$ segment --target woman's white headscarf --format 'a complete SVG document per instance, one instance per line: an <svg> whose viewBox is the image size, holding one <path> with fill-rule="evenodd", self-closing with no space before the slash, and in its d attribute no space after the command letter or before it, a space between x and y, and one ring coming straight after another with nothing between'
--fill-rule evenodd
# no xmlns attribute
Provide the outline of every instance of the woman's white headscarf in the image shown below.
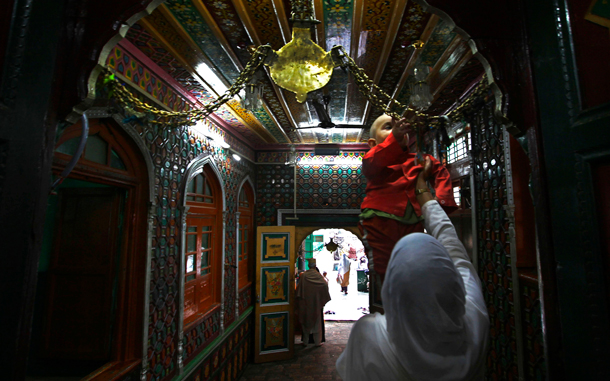
<svg viewBox="0 0 610 381"><path fill-rule="evenodd" d="M382 290L388 334L397 351L401 354L399 361L409 375L418 380L428 380L463 379L472 366L468 351L469 325L464 324L465 306L465 292L463 280L444 246L437 240L427 234L415 233L405 237L398 242L391 257Z"/></svg>
<svg viewBox="0 0 610 381"><path fill-rule="evenodd" d="M339 263L338 270L339 275L343 276L346 273L350 270L350 261L346 253L343 253L341 259Z"/></svg>
<svg viewBox="0 0 610 381"><path fill-rule="evenodd" d="M336 363L339 374L346 380L462 380L471 378L482 369L483 359L481 355L484 345L479 328L478 318L482 316L476 308L466 302L466 293L463 276L469 276L466 272L458 271L445 247L433 237L422 233L414 233L402 238L396 245L389 262L382 290L382 297L385 313L366 316L358 321L352 330L347 348ZM467 291L480 294L480 289Z"/></svg>

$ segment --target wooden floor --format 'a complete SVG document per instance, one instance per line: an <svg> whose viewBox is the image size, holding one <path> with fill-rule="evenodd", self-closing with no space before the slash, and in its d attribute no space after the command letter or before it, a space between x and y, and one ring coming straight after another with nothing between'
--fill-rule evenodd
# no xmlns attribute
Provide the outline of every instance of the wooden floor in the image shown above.
<svg viewBox="0 0 610 381"><path fill-rule="evenodd" d="M240 380L241 381L319 380L341 380L337 373L335 366L337 359L346 346L351 328L354 322L332 322L328 321L325 323L326 335L326 342L320 347L315 347L312 343L306 348L301 344L301 338L297 336L295 347L295 354L294 359L262 364L248 364Z"/></svg>

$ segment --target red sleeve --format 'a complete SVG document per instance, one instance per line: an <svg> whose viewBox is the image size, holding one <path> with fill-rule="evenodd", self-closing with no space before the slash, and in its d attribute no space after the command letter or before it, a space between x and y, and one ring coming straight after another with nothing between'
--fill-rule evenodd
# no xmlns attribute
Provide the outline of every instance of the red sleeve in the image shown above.
<svg viewBox="0 0 610 381"><path fill-rule="evenodd" d="M408 152L404 152L392 134L389 134L385 141L377 145L369 150L364 157L362 167L363 173L368 180L372 179L380 175L384 174L386 168L392 165L401 164L405 159L405 155L408 155Z"/></svg>
<svg viewBox="0 0 610 381"><path fill-rule="evenodd" d="M452 184L449 172L444 165L443 165L436 159L429 155L432 161L433 166L432 171L434 178L434 186L436 197L439 203L444 210L448 214L458 209L457 205L454 198Z"/></svg>

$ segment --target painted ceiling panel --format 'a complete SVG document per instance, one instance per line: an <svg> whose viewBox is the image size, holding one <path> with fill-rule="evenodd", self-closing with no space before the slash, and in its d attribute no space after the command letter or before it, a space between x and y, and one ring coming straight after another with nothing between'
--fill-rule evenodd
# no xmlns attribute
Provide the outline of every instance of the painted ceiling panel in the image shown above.
<svg viewBox="0 0 610 381"><path fill-rule="evenodd" d="M162 38L166 37L172 41L173 47L190 53L188 45L178 34L159 11L155 11L152 17L142 21L131 28L127 35L128 39L186 89L196 96L198 100L204 104L212 103L215 99L200 82L193 77L186 68L173 58L149 32L142 24L152 25L156 27L155 31L162 31ZM259 145L269 142L286 142L286 138L272 122L270 126L266 119L264 126L249 112L240 108L237 102L230 104L224 105L215 113L220 117L237 132L255 145ZM192 61L196 60L195 54L185 54L184 57ZM265 127L269 131L264 131Z"/></svg>
<svg viewBox="0 0 610 381"><path fill-rule="evenodd" d="M261 44L270 44L273 49L277 51L289 41L284 41L281 30L281 26L274 10L273 0L244 0L243 3L250 15L251 21L255 26L257 31L257 34Z"/></svg>
<svg viewBox="0 0 610 381"><path fill-rule="evenodd" d="M360 26L360 31L355 33L358 37L358 41L352 41L352 52L356 52L355 57L353 53L356 63L363 69L369 78L374 79L378 67L383 65L380 60L385 44L391 44L394 36L388 36L388 30L392 16L393 5L397 4L398 2L385 1L381 0L365 0L363 6L363 11ZM360 91L350 91L348 100L347 119L349 124L361 124L363 120L367 103L367 99ZM357 87L356 83L351 76L350 81L350 87Z"/></svg>
<svg viewBox="0 0 610 381"><path fill-rule="evenodd" d="M442 55L445 50L449 45L455 36L456 34L449 23L441 19L437 24L430 39L426 44L418 60L420 64L431 67L435 65L437 61Z"/></svg>
<svg viewBox="0 0 610 381"><path fill-rule="evenodd" d="M419 39L430 17L430 13L425 13L419 5L411 2L403 14L401 24L396 36L391 53L387 61L386 66L378 86L387 93L391 94L398 83L413 52L413 49L408 47L414 42Z"/></svg>
<svg viewBox="0 0 610 381"><path fill-rule="evenodd" d="M192 93L195 97L200 98L208 91L193 77L191 71L185 64L196 65L199 60L186 43L167 22L159 11L154 11L152 16L135 24L128 32L126 37L131 42L156 63L166 72ZM153 29L160 38L169 42L163 43L151 34L151 28L146 26L153 26ZM168 50L166 50L170 42L174 49L174 55ZM181 60L176 59L176 56L180 56Z"/></svg>
<svg viewBox="0 0 610 381"><path fill-rule="evenodd" d="M437 101L432 105L429 111L436 114L444 112L459 99L459 97L477 83L474 81L479 81L485 72L483 66L479 60L473 57L469 59L467 63L457 73L453 78L448 86L447 86L441 91L437 97Z"/></svg>
<svg viewBox="0 0 610 381"><path fill-rule="evenodd" d="M246 47L254 44L244 27L233 4L229 1L205 0L200 0L213 17L216 23L224 35L234 53L236 54L243 66L249 61L251 56Z"/></svg>
<svg viewBox="0 0 610 381"><path fill-rule="evenodd" d="M456 47L446 60L442 64L440 68L436 74L430 81L430 85L432 89L436 89L451 73L460 62L467 52L469 48L465 41L460 41Z"/></svg>
<svg viewBox="0 0 610 381"><path fill-rule="evenodd" d="M312 40L323 39L318 43L327 51L340 44L365 72L384 91L405 105L409 102L412 68L417 63L432 67L428 80L436 100L428 112L432 114L445 111L482 77L483 67L452 28L453 23L424 10L418 4L408 0L312 0L315 15L321 22L312 32ZM139 22L128 31L127 39L187 91L205 105L215 99L201 81L215 82L197 69L205 63L228 85L232 84L251 57L250 47L268 43L277 51L291 39L291 0L167 0L159 9ZM330 82L321 90L320 95L329 95L328 114L337 127L327 130L299 129L318 125L320 119L311 105L297 102L294 93L277 87L271 80L267 69L261 79L264 107L252 113L242 108L236 99L214 113L254 148L270 144L354 143L366 142L369 129L340 129L340 124L363 124L368 127L381 111L374 109L359 91L351 75L343 69L335 68ZM415 52L409 45L420 39L425 43L423 50Z"/></svg>
<svg viewBox="0 0 610 381"><path fill-rule="evenodd" d="M323 0L323 6L325 41L327 51L338 45L342 46L349 53L351 46L351 33L353 10L353 0ZM329 113L334 123L347 123L345 116L346 108L347 86L350 77L341 69L335 69L331 81L326 87L331 99L329 107Z"/></svg>
<svg viewBox="0 0 610 381"><path fill-rule="evenodd" d="M270 131L276 140L281 143L287 143L289 142L282 130L276 126L275 122L264 108L262 108L254 111L254 115L267 130ZM246 110L243 111L246 112Z"/></svg>
<svg viewBox="0 0 610 381"><path fill-rule="evenodd" d="M413 54L414 50L410 45L422 37L424 30L430 21L431 14L425 13L419 5L409 1L402 15L402 20L395 39L383 73L378 83L382 90L391 95L399 85L401 78L406 70L413 70L407 67ZM364 125L369 127L377 117L381 114L382 110L373 107L369 112ZM397 100L405 105L410 94L408 91L402 96L404 97ZM363 142L368 139L368 133L362 135Z"/></svg>
<svg viewBox="0 0 610 381"><path fill-rule="evenodd" d="M190 0L167 0L165 4L171 13L189 35L191 39L195 42L206 56L220 72L228 83L233 83L239 75L239 71L231 59L215 37L213 32Z"/></svg>
<svg viewBox="0 0 610 381"><path fill-rule="evenodd" d="M262 86L263 99L277 120L281 128L285 131L290 130L292 123L289 118L289 115L285 111L276 94L274 90L274 86L269 78L265 77ZM291 139L292 142L298 142L298 139Z"/></svg>

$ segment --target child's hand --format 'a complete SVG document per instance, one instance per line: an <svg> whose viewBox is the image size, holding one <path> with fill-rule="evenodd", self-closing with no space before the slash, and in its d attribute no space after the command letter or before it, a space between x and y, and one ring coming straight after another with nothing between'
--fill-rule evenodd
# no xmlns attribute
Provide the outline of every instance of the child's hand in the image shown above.
<svg viewBox="0 0 610 381"><path fill-rule="evenodd" d="M393 117L391 122L392 128L392 133L397 142L399 143L402 148L408 147L409 139L407 132L411 125L407 122L406 118L402 118L398 120Z"/></svg>

